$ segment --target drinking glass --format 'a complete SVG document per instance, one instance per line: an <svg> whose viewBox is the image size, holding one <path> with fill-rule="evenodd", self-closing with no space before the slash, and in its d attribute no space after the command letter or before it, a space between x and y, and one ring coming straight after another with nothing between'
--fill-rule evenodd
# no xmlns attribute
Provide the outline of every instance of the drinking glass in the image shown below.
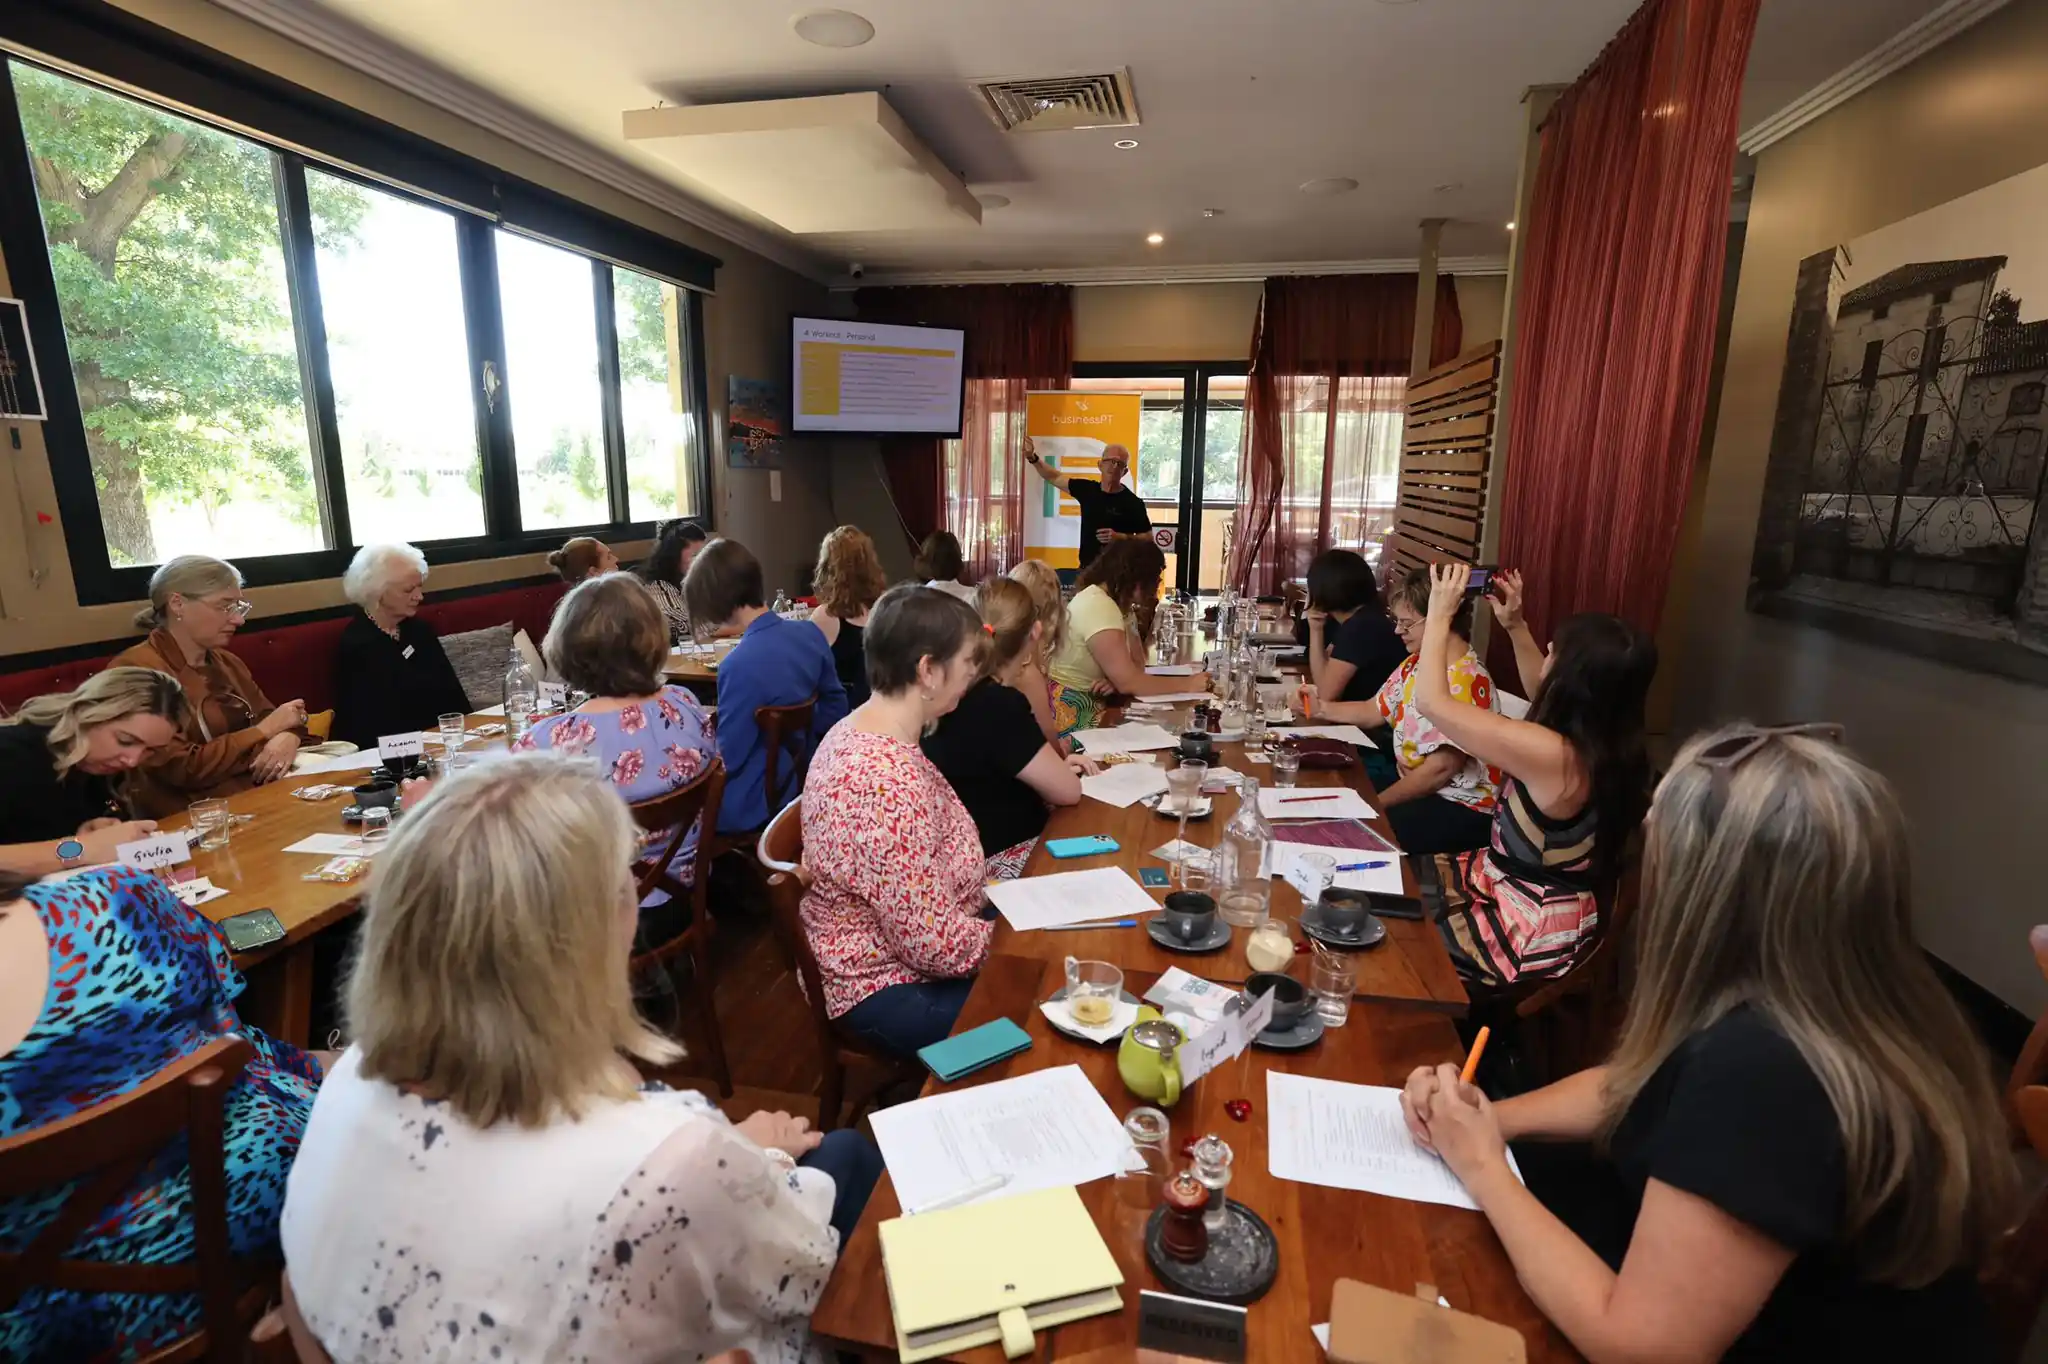
<svg viewBox="0 0 2048 1364"><path fill-rule="evenodd" d="M1298 748L1291 745L1283 745L1272 753L1271 758L1274 774L1274 784L1280 788L1294 788L1297 784L1300 767L1300 754Z"/></svg>
<svg viewBox="0 0 2048 1364"><path fill-rule="evenodd" d="M1269 726L1263 711L1255 707L1246 713L1244 743L1248 752L1262 752L1267 744L1269 733Z"/></svg>
<svg viewBox="0 0 2048 1364"><path fill-rule="evenodd" d="M1200 761L1183 761L1167 775L1169 790L1168 797L1178 814L1176 845L1184 844L1189 813L1194 803L1199 799L1202 785L1208 770L1208 763ZM1176 863L1181 869L1184 888L1193 889L1185 881L1186 857Z"/></svg>
<svg viewBox="0 0 2048 1364"><path fill-rule="evenodd" d="M452 759L459 753L466 741L466 717L463 713L453 712L439 715L437 721L445 758Z"/></svg>
<svg viewBox="0 0 2048 1364"><path fill-rule="evenodd" d="M1356 963L1354 957L1325 949L1317 944L1310 969L1309 987L1315 1001L1315 1011L1327 1026L1338 1027L1346 1024L1351 1001L1356 985Z"/></svg>
<svg viewBox="0 0 2048 1364"><path fill-rule="evenodd" d="M1119 969L1107 962L1078 959L1070 956L1065 959L1066 1001L1068 1013L1077 1025L1093 1028L1108 1023L1114 1015L1122 992L1123 976Z"/></svg>
<svg viewBox="0 0 2048 1364"><path fill-rule="evenodd" d="M1133 1150L1117 1174L1120 1201L1127 1207L1149 1209L1157 1205L1165 1181L1172 1171L1173 1157L1170 1148L1170 1123L1165 1114L1156 1107L1142 1106L1132 1110L1124 1119L1123 1130Z"/></svg>
<svg viewBox="0 0 2048 1364"><path fill-rule="evenodd" d="M390 835L391 809L381 806L362 808L359 838L364 845L384 842Z"/></svg>
<svg viewBox="0 0 2048 1364"><path fill-rule="evenodd" d="M188 810L193 846L205 851L214 851L227 846L231 838L232 823L228 803L225 799L204 799L190 804Z"/></svg>
<svg viewBox="0 0 2048 1364"><path fill-rule="evenodd" d="M1213 866L1210 850L1204 849L1185 850L1176 863L1177 876L1184 891L1206 893L1210 890L1213 880Z"/></svg>

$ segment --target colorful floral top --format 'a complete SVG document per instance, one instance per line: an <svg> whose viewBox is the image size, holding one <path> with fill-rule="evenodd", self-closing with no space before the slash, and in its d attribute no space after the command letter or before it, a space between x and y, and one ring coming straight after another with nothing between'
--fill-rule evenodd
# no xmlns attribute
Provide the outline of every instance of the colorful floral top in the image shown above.
<svg viewBox="0 0 2048 1364"><path fill-rule="evenodd" d="M545 748L596 757L621 796L631 804L666 795L690 783L718 753L713 719L690 692L680 686L667 686L650 701L629 705L614 711L574 711L539 721L513 747L517 752ZM683 883L690 885L698 830L690 831L671 866ZM669 849L673 831L664 831L649 838L646 845L658 854ZM649 895L649 905L667 898L660 890Z"/></svg>
<svg viewBox="0 0 2048 1364"><path fill-rule="evenodd" d="M825 736L813 759L802 802L804 863L812 879L801 908L805 931L821 968L828 1016L839 1017L869 996L892 985L973 975L987 955L994 924L978 917L985 900L984 864L976 826L948 781L916 745L840 724Z"/></svg>
<svg viewBox="0 0 2048 1364"><path fill-rule="evenodd" d="M241 1023L231 1002L244 987L221 931L149 874L122 866L30 886L11 912L35 914L49 943L49 983L42 1009L26 1037L0 1060L0 1137L14 1137L136 1089L167 1065L225 1036L240 1035L254 1046L254 1055L226 1098L224 1132L230 1249L238 1258L275 1259L287 1176L309 1119L321 1073L313 1057ZM126 1359L150 1352L199 1327L198 1295L107 1295L32 1288L0 1317L0 1359L15 1361ZM137 1264L185 1264L195 1255L190 1174L181 1140L159 1153L71 1244L71 1257ZM0 1200L0 1250L20 1253L63 1205L71 1185Z"/></svg>
<svg viewBox="0 0 2048 1364"><path fill-rule="evenodd" d="M1376 699L1380 712L1392 728L1395 757L1403 775L1420 766L1428 755L1449 744L1444 735L1414 703L1414 688L1419 656L1411 654L1382 686ZM1438 795L1480 811L1493 811L1503 777L1499 770L1470 758ZM1498 711L1489 671L1470 647L1448 666L1449 688L1456 701Z"/></svg>

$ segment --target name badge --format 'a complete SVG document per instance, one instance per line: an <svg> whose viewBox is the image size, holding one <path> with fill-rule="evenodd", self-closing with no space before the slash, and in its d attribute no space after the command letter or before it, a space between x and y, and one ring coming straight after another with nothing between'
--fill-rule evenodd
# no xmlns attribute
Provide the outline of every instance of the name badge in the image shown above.
<svg viewBox="0 0 2048 1364"><path fill-rule="evenodd" d="M410 659L413 655L415 651L415 646L407 645L401 650L401 659Z"/></svg>
<svg viewBox="0 0 2048 1364"><path fill-rule="evenodd" d="M1137 1344L1141 1350L1228 1364L1246 1360L1248 1309L1149 1290L1142 1290Z"/></svg>
<svg viewBox="0 0 2048 1364"><path fill-rule="evenodd" d="M118 845L115 850L116 859L121 863L152 871L191 862L189 843L182 833L164 833Z"/></svg>
<svg viewBox="0 0 2048 1364"><path fill-rule="evenodd" d="M421 756L424 748L422 733L414 732L384 736L378 740L378 751L381 758L388 759Z"/></svg>

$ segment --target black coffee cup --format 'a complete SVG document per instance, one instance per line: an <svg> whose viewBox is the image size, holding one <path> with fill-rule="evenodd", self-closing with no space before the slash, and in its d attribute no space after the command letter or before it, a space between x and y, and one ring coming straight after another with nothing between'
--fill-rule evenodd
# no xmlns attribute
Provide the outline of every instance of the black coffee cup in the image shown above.
<svg viewBox="0 0 2048 1364"><path fill-rule="evenodd" d="M1179 755L1182 761L1193 761L1210 762L1214 756L1214 745L1212 737L1206 731L1190 730L1181 734L1179 744Z"/></svg>
<svg viewBox="0 0 2048 1364"><path fill-rule="evenodd" d="M1206 893L1190 891L1172 892L1165 897L1162 913L1172 933L1182 942L1193 942L1205 936L1213 929L1217 911L1215 901Z"/></svg>
<svg viewBox="0 0 2048 1364"><path fill-rule="evenodd" d="M398 796L398 786L394 781L382 780L355 787L353 793L355 803L359 809L378 807L394 810Z"/></svg>
<svg viewBox="0 0 2048 1364"><path fill-rule="evenodd" d="M1306 1015L1310 1002L1308 989L1299 981L1281 972L1256 972L1247 977L1243 992L1250 999L1271 991L1274 1002L1269 1028L1277 1030L1291 1029Z"/></svg>
<svg viewBox="0 0 2048 1364"><path fill-rule="evenodd" d="M1319 897L1317 908L1319 924L1334 934L1346 937L1355 937L1362 934L1370 911L1368 899L1363 892L1340 887L1331 887L1324 890Z"/></svg>

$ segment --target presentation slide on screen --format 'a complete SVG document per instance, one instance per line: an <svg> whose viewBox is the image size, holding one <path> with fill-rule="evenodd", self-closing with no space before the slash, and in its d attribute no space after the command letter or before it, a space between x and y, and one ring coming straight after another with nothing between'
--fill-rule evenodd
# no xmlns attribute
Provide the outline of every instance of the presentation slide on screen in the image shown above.
<svg viewBox="0 0 2048 1364"><path fill-rule="evenodd" d="M797 318L793 324L794 370L794 429L801 432L953 433L959 429L965 333L955 330Z"/></svg>

